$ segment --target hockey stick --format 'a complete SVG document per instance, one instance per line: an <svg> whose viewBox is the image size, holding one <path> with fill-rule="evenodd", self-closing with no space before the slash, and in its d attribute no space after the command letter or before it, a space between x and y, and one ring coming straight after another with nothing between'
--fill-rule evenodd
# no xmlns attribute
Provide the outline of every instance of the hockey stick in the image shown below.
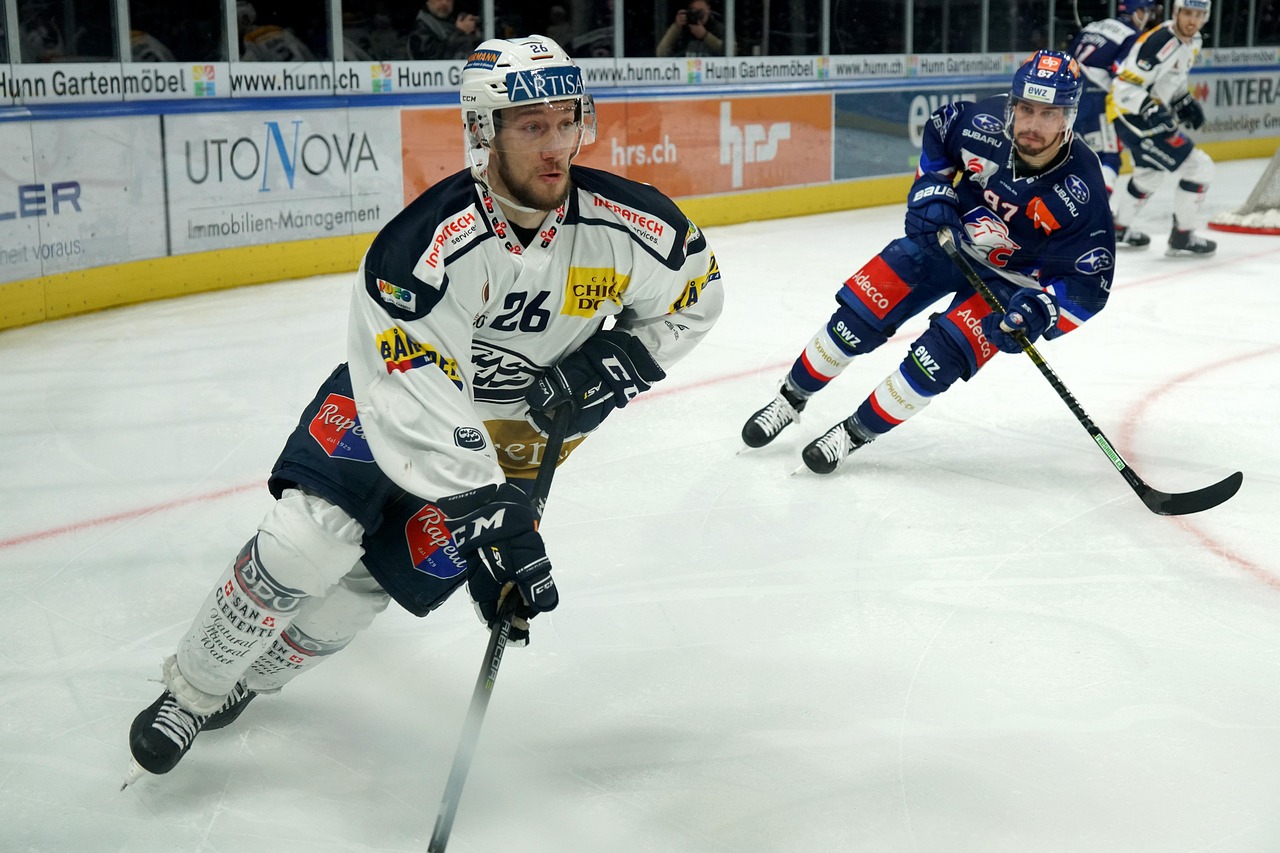
<svg viewBox="0 0 1280 853"><path fill-rule="evenodd" d="M1011 334L1082 425L1143 502L1152 512L1162 515L1183 515L1203 511L1219 505L1234 496L1242 484L1243 474L1238 471L1212 485L1189 492L1177 493L1162 492L1151 487L1129 466L1032 344L1021 331L1016 331ZM999 300L973 268L961 252L950 229L941 229L938 233L938 241L946 253L994 312L1006 313Z"/></svg>
<svg viewBox="0 0 1280 853"><path fill-rule="evenodd" d="M497 623L493 626L484 658L477 679L428 849L428 853L444 853L479 737L481 727L511 630L518 593L507 595ZM564 404L556 412L530 497L536 520L542 516L557 462L574 413L573 406Z"/></svg>

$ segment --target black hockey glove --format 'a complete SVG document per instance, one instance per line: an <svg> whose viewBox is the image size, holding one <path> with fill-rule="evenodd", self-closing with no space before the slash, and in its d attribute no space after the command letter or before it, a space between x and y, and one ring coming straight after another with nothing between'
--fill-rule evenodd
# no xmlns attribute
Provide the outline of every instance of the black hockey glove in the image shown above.
<svg viewBox="0 0 1280 853"><path fill-rule="evenodd" d="M1167 132L1171 133L1177 129L1173 115L1165 105L1147 96L1139 108L1139 116L1146 133L1151 134Z"/></svg>
<svg viewBox="0 0 1280 853"><path fill-rule="evenodd" d="M963 226L959 211L959 199L949 179L935 173L926 173L915 181L909 192L905 220L905 234L928 252L940 251L936 234L945 227L951 229L957 242L961 240Z"/></svg>
<svg viewBox="0 0 1280 853"><path fill-rule="evenodd" d="M513 587L520 593L508 644L520 646L528 642L528 620L538 613L552 610L558 605L558 594L542 538L536 529L533 510L528 498L517 486L506 484L490 485L441 499L437 503L460 551L468 562L468 588L481 619L491 626L496 622L506 597Z"/></svg>
<svg viewBox="0 0 1280 853"><path fill-rule="evenodd" d="M1205 124L1205 116L1202 105L1190 92L1186 92L1174 99L1171 106L1178 120L1183 125L1195 129L1199 129Z"/></svg>
<svg viewBox="0 0 1280 853"><path fill-rule="evenodd" d="M549 433L552 420L551 411L563 403L569 402L574 406L576 414L570 431L571 435L584 435L594 430L614 408L622 408L633 398L667 375L639 340L623 331L611 329L597 332L577 350L546 371L527 391L525 397L531 408L530 416L535 426L545 434Z"/></svg>
<svg viewBox="0 0 1280 853"><path fill-rule="evenodd" d="M1055 299L1050 293L1036 288L1022 288L1014 293L1004 314L994 313L982 317L981 325L985 336L1003 352L1014 353L1022 351L1022 346L1012 333L1022 332L1028 341L1032 343L1056 324L1059 316L1059 309Z"/></svg>

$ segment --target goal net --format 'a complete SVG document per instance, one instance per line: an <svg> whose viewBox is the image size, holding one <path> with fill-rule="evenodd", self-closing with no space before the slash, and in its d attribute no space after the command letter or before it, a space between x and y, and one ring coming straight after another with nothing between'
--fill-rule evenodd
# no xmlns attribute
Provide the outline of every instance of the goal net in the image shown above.
<svg viewBox="0 0 1280 853"><path fill-rule="evenodd" d="M1280 150L1278 148L1244 205L1234 212L1218 214L1210 218L1209 227L1217 230L1261 234L1280 234Z"/></svg>

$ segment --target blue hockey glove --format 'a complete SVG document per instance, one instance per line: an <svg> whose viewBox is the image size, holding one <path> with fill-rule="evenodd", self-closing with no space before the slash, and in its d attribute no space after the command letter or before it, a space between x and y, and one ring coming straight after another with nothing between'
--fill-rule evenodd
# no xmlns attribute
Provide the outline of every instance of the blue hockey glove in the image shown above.
<svg viewBox="0 0 1280 853"><path fill-rule="evenodd" d="M577 350L546 371L527 391L525 397L531 408L530 416L535 426L545 434L549 433L552 420L551 411L566 401L575 407L576 412L570 435L584 435L594 430L613 409L623 407L634 397L650 388L653 383L665 378L666 374L639 340L623 331L610 329L597 332Z"/></svg>
<svg viewBox="0 0 1280 853"><path fill-rule="evenodd" d="M1194 96L1188 91L1173 100L1171 106L1178 120L1183 125L1195 129L1200 129L1205 123L1205 114L1202 106Z"/></svg>
<svg viewBox="0 0 1280 853"><path fill-rule="evenodd" d="M915 181L909 193L905 221L905 234L928 251L938 250L936 233L943 228L952 229L958 242L963 228L959 212L959 199L949 179L935 173L926 173Z"/></svg>
<svg viewBox="0 0 1280 853"><path fill-rule="evenodd" d="M558 605L558 594L542 538L536 529L533 510L528 498L518 487L505 482L500 485L489 485L437 501L460 552L468 562L468 589L482 620L491 626L495 623L507 596L514 587L519 593L520 601L515 607L515 618L508 642L518 646L528 642L528 620L538 613L552 610Z"/></svg>
<svg viewBox="0 0 1280 853"><path fill-rule="evenodd" d="M1022 288L1014 293L1004 314L992 313L983 317L981 323L985 336L1002 351L1015 354L1023 349L1020 343L1013 334L1021 331L1028 342L1034 343L1037 339L1056 324L1059 316L1059 308L1053 296L1047 292L1036 288Z"/></svg>

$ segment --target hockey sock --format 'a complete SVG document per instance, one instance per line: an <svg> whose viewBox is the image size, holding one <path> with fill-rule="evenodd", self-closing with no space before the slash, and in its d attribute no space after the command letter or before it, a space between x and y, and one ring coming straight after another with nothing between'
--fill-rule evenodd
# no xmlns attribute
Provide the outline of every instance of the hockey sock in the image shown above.
<svg viewBox="0 0 1280 853"><path fill-rule="evenodd" d="M182 683L167 684L169 688L190 710L207 715L216 710L249 667L289 623L305 596L299 591L285 587L272 578L259 561L256 535L245 546L207 597L191 627L180 641L177 654L177 665ZM204 699L192 692L192 688L208 697Z"/></svg>
<svg viewBox="0 0 1280 853"><path fill-rule="evenodd" d="M1175 227L1184 230L1190 230L1194 229L1198 220L1198 212L1203 203L1207 189L1207 185L1184 180L1180 180L1174 197L1173 204Z"/></svg>
<svg viewBox="0 0 1280 853"><path fill-rule="evenodd" d="M842 303L823 327L819 329L792 366L787 376L787 385L806 397L816 393L837 377L857 355L872 351L888 338L884 333L873 328Z"/></svg>

